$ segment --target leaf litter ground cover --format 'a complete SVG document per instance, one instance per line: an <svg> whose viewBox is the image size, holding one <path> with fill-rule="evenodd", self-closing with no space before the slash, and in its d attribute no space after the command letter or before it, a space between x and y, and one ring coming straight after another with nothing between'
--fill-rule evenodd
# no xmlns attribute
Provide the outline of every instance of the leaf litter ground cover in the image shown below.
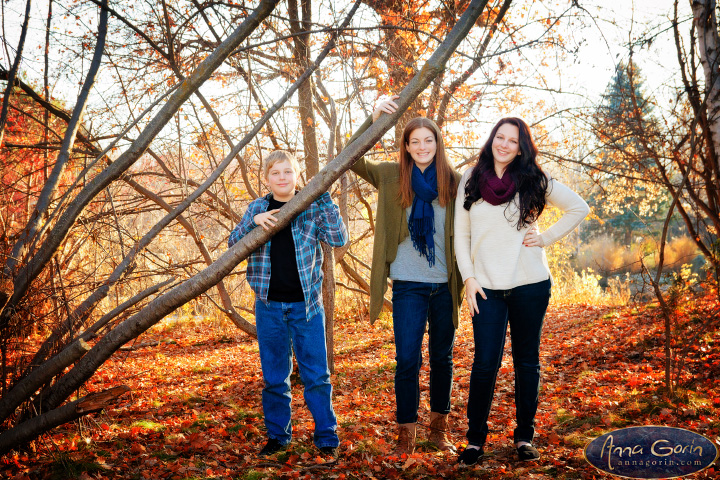
<svg viewBox="0 0 720 480"><path fill-rule="evenodd" d="M227 325L212 321L167 319L137 340L146 347L117 353L87 385L91 392L126 383L133 390L108 411L55 430L26 450L2 457L0 477L13 479L78 478L158 479L367 478L533 478L589 479L610 478L589 465L581 454L588 441L613 429L636 425L662 425L686 428L702 434L717 443L720 432L720 325L718 303L705 299L678 318L702 333L685 352L683 383L690 386L671 402L661 394L664 376L662 323L656 308L615 308L578 305L551 306L544 326L541 356L543 372L536 441L543 458L535 463L518 463L512 441L514 424L513 373L508 344L497 383L485 459L480 467L456 467L455 455L436 452L426 443L428 366L424 364L421 376L423 393L416 454L399 458L392 454L395 431L393 386L394 350L391 324L387 316L372 326L365 320L339 320L336 329L336 373L333 377L335 407L341 440L338 458L324 457L312 445L313 420L304 404L299 376L293 373L293 442L287 451L263 460L255 456L265 442L260 395L262 379L256 342ZM473 351L472 328L466 311L457 334L455 353L455 375L450 438L460 450L464 444L465 410ZM717 465L692 478L716 478Z"/></svg>

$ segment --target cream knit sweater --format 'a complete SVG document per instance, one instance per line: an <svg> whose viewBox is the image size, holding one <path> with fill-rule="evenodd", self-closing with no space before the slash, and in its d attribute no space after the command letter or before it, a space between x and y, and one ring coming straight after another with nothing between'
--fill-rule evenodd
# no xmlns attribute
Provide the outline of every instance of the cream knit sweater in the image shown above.
<svg viewBox="0 0 720 480"><path fill-rule="evenodd" d="M469 168L463 175L459 184L455 212L454 240L456 259L463 281L474 276L482 288L503 290L546 280L551 276L544 248L523 246L523 238L531 226L526 226L520 230L516 228L518 211L515 201L495 206L481 200L474 203L468 211L463 208L465 196L465 185L473 168ZM579 225L589 212L589 207L582 198L566 186L551 178L546 196L547 205L559 208L563 213L562 217L548 229L541 233L544 245L548 246L564 237Z"/></svg>

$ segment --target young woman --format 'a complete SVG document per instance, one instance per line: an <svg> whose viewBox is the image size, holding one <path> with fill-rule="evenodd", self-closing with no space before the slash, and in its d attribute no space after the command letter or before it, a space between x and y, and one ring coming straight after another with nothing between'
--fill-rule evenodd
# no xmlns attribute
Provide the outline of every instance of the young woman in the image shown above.
<svg viewBox="0 0 720 480"><path fill-rule="evenodd" d="M370 319L374 322L381 311L388 277L392 280L393 318L397 365L395 375L395 385L398 431L397 454L414 452L420 394L419 373L422 362L422 340L428 324L430 376L430 431L428 440L444 451L454 449L446 436L453 372L453 348L462 294L462 285L455 261L452 237L456 193L459 176L448 163L440 130L434 122L426 118L419 117L409 121L403 132L398 162L374 162L361 158L352 166L353 171L378 189L377 213L370 285ZM383 113L393 113L398 107L393 98L379 105L350 142L368 128Z"/></svg>
<svg viewBox="0 0 720 480"><path fill-rule="evenodd" d="M459 463L475 464L482 455L488 431L487 421L491 407L497 372L501 363L508 322L510 326L515 382L516 428L514 432L514 441L520 460L537 460L540 454L532 444L540 381L539 347L542 327L551 292L550 272L543 247L554 243L575 229L589 212L588 206L577 194L556 180L548 178L537 163L537 150L527 124L519 118L506 118L498 122L482 149L476 166L463 174L456 199L455 246L457 261L465 286L466 299L472 315L475 349L467 411L468 418L467 447L459 456ZM564 213L560 219L540 235L535 224L547 204L558 207Z"/></svg>

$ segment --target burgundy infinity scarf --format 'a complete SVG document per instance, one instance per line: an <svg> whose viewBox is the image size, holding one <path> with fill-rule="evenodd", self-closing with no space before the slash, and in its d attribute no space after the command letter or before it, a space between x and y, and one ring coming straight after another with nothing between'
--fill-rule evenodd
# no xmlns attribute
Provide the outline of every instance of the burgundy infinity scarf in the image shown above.
<svg viewBox="0 0 720 480"><path fill-rule="evenodd" d="M512 179L511 175L506 172L502 178L498 178L494 170L490 170L483 173L483 177L481 181L481 191L482 199L495 206L505 203L512 199L516 192L516 187Z"/></svg>

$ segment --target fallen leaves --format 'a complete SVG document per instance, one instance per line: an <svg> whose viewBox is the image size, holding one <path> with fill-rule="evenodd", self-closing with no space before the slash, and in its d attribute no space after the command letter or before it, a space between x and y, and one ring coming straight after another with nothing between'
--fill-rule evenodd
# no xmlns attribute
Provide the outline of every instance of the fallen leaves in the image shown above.
<svg viewBox="0 0 720 480"><path fill-rule="evenodd" d="M484 463L475 468L458 468L455 455L438 453L425 441L428 413L428 371L421 372L421 407L416 454L399 458L392 454L395 438L395 405L393 389L394 350L391 324L370 326L366 320L338 320L336 330L336 373L333 377L335 411L338 417L341 442L338 459L322 456L312 444L314 422L304 403L301 383L296 373L292 378L294 440L287 451L265 460L255 457L265 440L261 403L262 380L256 343L225 325L195 323L164 330L162 324L145 335L144 342L159 341L156 347L118 353L87 385L94 392L123 383L132 388L132 398L99 416L54 431L36 445L39 453L7 455L1 460L0 477L37 480L54 474L58 478L216 478L331 478L335 479L452 478L556 478L579 479L606 478L583 460L582 449L593 438L609 430L631 425L658 424L688 428L714 439L720 435L720 399L717 376L704 373L719 361L720 324L713 323L699 348L690 350L684 364L694 380L694 388L673 404L660 394L663 378L662 342L657 341L659 322L654 311L573 305L551 308L547 316L542 345L543 378L536 427L536 443L544 457L534 464L518 464L511 439L514 426L513 373L508 344L498 378ZM465 412L474 345L470 321L465 314L458 331L455 352L455 376L449 437L459 450L465 445ZM711 478L717 472L708 470L695 478Z"/></svg>

